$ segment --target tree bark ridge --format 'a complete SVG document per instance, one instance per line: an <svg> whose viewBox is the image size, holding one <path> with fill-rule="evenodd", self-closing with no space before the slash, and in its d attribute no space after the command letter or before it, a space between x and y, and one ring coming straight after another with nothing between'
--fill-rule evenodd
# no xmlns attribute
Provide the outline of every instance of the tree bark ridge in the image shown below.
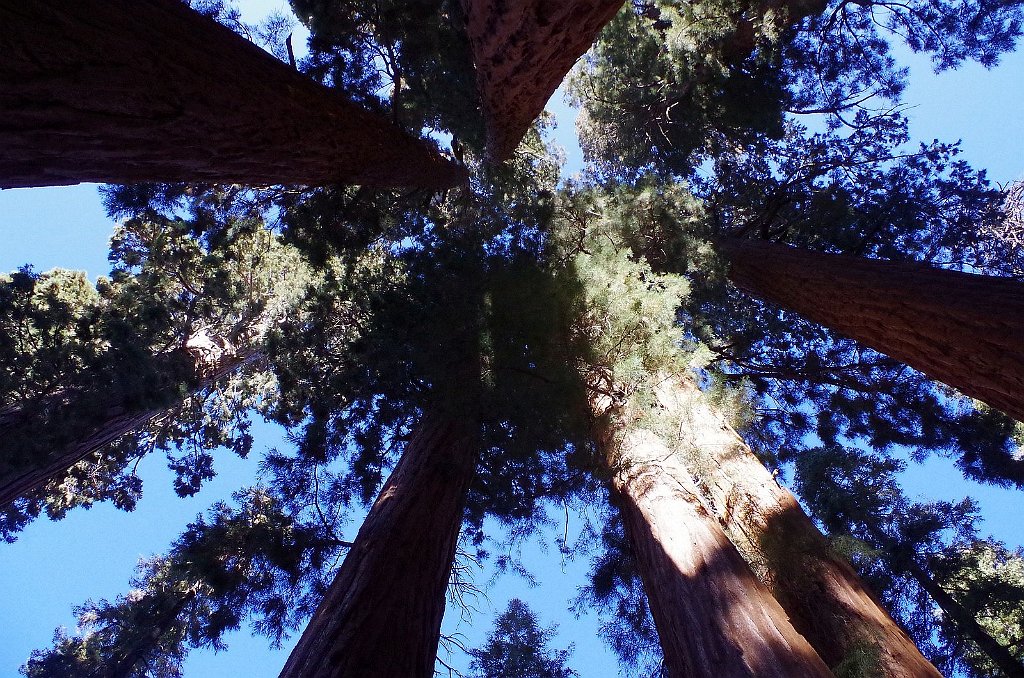
<svg viewBox="0 0 1024 678"><path fill-rule="evenodd" d="M640 425L616 422L608 395L593 396L591 406L597 424L596 437L609 472L613 502L618 506L647 596L664 655L668 675L692 678L825 678L833 675L817 653L790 623L783 609L756 577L724 533L678 455L658 435Z"/></svg>
<svg viewBox="0 0 1024 678"><path fill-rule="evenodd" d="M72 2L27 0L0 4L0 139L0 188L75 184L81 182L212 182L262 185L352 183L382 186L444 188L465 180L465 170L441 157L430 145L407 134L384 118L309 79L223 26L191 10L179 0L79 0Z"/></svg>
<svg viewBox="0 0 1024 678"><path fill-rule="evenodd" d="M602 28L622 6L624 0L462 0L468 20L468 31L477 73L477 81L486 123L488 151L492 159L500 161L508 158L575 62L588 50Z"/></svg>
<svg viewBox="0 0 1024 678"><path fill-rule="evenodd" d="M822 254L768 243L729 239L720 243L730 262L729 276L735 285L754 296L776 303L875 349L1000 410L1019 421L1024 421L1024 285L1017 280L938 269L924 264L875 260L843 255Z"/></svg>
<svg viewBox="0 0 1024 678"><path fill-rule="evenodd" d="M834 552L822 534L803 511L793 494L781 486L721 415L711 408L698 388L685 377L667 374L657 390L658 409L656 416L677 428L672 446L681 455L729 538L783 607L797 630L805 637L827 664L834 668L858 649L877 651L877 676L888 678L941 678L941 674L923 657L914 643L861 581L849 564Z"/></svg>
<svg viewBox="0 0 1024 678"><path fill-rule="evenodd" d="M454 559L466 493L473 478L477 458L476 439L462 424L436 414L427 414L407 446L401 460L385 484L365 520L331 587L293 650L281 674L282 678L429 678L433 675L447 588Z"/></svg>

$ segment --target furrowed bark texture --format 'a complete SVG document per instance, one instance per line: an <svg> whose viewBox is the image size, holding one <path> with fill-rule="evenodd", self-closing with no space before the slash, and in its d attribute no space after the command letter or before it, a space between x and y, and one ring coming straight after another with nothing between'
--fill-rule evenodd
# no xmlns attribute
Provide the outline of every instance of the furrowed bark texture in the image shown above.
<svg viewBox="0 0 1024 678"><path fill-rule="evenodd" d="M938 269L922 264L882 261L849 256L821 254L763 242L733 240L720 243L731 263L729 276L736 286L753 295L789 309L879 351L1000 410L1019 421L1024 421L1024 284L1011 279L977 275Z"/></svg>
<svg viewBox="0 0 1024 678"><path fill-rule="evenodd" d="M31 465L12 468L0 476L0 507L6 506L18 499L42 488L52 480L60 478L74 465L125 435L139 429L155 418L168 411L169 407L139 409L130 403L118 403L110 405L105 416L96 421L76 439L69 443L60 444L44 458L34 459ZM255 358L254 353L237 351L229 343L208 337L205 333L200 333L190 339L186 347L176 358L184 355L191 364L194 392L207 388ZM0 418L0 458L9 459L14 456L9 450L8 441L17 438L12 434L19 428L38 426L31 412L8 409ZM61 398L61 402L50 407L72 410L76 407L77 398ZM61 426L59 419L45 422L39 436L46 436L49 428Z"/></svg>
<svg viewBox="0 0 1024 678"><path fill-rule="evenodd" d="M908 559L907 563L911 575L959 630L962 635L972 640L978 647L1001 671L1008 678L1024 678L1024 664L1013 656L1011 652L988 633L971 613L963 607L931 577L932 576L912 559ZM877 546L895 553L900 550L898 543L877 527L869 524L867 528Z"/></svg>
<svg viewBox="0 0 1024 678"><path fill-rule="evenodd" d="M342 182L381 186L443 188L465 180L464 170L441 157L429 144L413 138L381 116L314 82L225 27L187 8L180 0L23 0L0 4L0 156L0 188L75 184L81 182L204 182L315 185Z"/></svg>
<svg viewBox="0 0 1024 678"><path fill-rule="evenodd" d="M803 637L792 627L778 603L757 579L732 545L701 498L691 477L661 440L646 430L627 433L619 469L611 480L628 537L641 574L670 675L707 678L831 676L831 672Z"/></svg>
<svg viewBox="0 0 1024 678"><path fill-rule="evenodd" d="M712 511L735 546L781 604L793 624L829 666L835 668L856 651L874 647L879 656L874 676L893 678L941 678L941 674L922 655L908 635L895 622L873 594L868 591L848 563L830 549L828 542L800 507L794 495L780 485L723 417L709 406L698 388L685 377L666 376L656 393L660 407L654 415L678 430L673 446L695 478Z"/></svg>
<svg viewBox="0 0 1024 678"><path fill-rule="evenodd" d="M605 397L595 398L591 405L598 423L597 440L611 475L612 496L621 513L626 534L634 554L662 646L668 675L690 678L774 678L829 677L833 675L804 638L794 629L776 600L758 580L723 531L679 457L654 432L641 428L628 428L619 434L611 423Z"/></svg>
<svg viewBox="0 0 1024 678"><path fill-rule="evenodd" d="M501 161L510 157L533 121L541 114L548 100L577 60L588 50L602 28L622 6L624 0L462 0L468 20L468 32L477 73L477 81L487 128L489 156L494 160Z"/></svg>
<svg viewBox="0 0 1024 678"><path fill-rule="evenodd" d="M465 496L474 475L477 456L476 439L459 423L437 415L427 415L422 422L368 514L342 567L285 665L281 678L428 678L433 675L446 594L460 530Z"/></svg>

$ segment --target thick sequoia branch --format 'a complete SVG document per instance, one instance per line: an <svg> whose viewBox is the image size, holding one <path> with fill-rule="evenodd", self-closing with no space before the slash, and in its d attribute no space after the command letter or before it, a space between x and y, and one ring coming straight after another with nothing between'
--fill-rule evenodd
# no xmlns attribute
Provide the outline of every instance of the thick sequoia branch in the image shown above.
<svg viewBox="0 0 1024 678"><path fill-rule="evenodd" d="M140 407L132 402L105 402L105 394L71 394L58 393L43 404L42 411L23 411L18 408L8 408L0 414L0 466L0 507L5 507L20 498L39 490L52 480L60 478L74 465L125 435L138 430L167 411L181 400L159 407ZM180 386L193 393L206 389L256 358L258 354L250 351L239 351L228 342L212 338L201 332L191 338L184 349L156 359L157 366L166 365L169 373L180 374L184 362L186 378ZM45 448L45 454L25 456L22 450L12 449L11 445L30 445L34 448ZM79 414L83 407L100 411L100 415L83 422ZM16 459L22 459L22 463L12 463ZM165 401L162 394L154 394Z"/></svg>
<svg viewBox="0 0 1024 678"><path fill-rule="evenodd" d="M730 262L729 277L736 286L755 296L783 306L896 359L995 408L1020 421L1024 421L1024 284L1015 280L939 269L923 264L874 260L843 255L822 254L768 243L733 239L720 242Z"/></svg>
<svg viewBox="0 0 1024 678"><path fill-rule="evenodd" d="M855 652L872 646L877 652L876 675L882 678L938 678L942 676L922 655L908 635L898 626L874 595L863 584L847 562L837 555L788 490L782 487L720 414L709 406L698 388L685 377L666 376L659 386L654 416L678 431L672 446L684 459L729 538L777 598L795 627L830 666L836 667Z"/></svg>
<svg viewBox="0 0 1024 678"><path fill-rule="evenodd" d="M531 124L541 113L548 100L578 59L588 50L602 28L622 6L624 0L462 0L468 20L468 32L477 74L477 81L487 128L489 154L495 161L505 160L511 155Z"/></svg>
<svg viewBox="0 0 1024 678"><path fill-rule="evenodd" d="M615 422L607 396L592 397L592 409L599 425L596 436L611 477L612 496L621 513L625 530L648 598L669 675L693 678L772 678L829 677L833 675L809 643L793 628L783 609L756 577L723 531L678 455L652 431Z"/></svg>
<svg viewBox="0 0 1024 678"><path fill-rule="evenodd" d="M430 678L433 674L447 589L461 525L465 495L474 476L477 456L476 437L461 423L436 414L425 416L372 507L329 590L291 654L281 674L282 678Z"/></svg>
<svg viewBox="0 0 1024 678"><path fill-rule="evenodd" d="M464 170L441 157L429 144L413 138L381 116L316 83L219 24L191 10L179 0L78 0L71 2L25 0L0 4L0 146L0 188L73 184L81 182L201 182L316 185L341 182L381 186L444 188L464 180Z"/></svg>

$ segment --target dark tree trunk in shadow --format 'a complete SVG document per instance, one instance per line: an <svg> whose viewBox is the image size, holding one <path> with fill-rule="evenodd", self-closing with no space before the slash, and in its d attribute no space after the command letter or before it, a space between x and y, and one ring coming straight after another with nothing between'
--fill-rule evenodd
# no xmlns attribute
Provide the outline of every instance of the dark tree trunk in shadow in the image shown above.
<svg viewBox="0 0 1024 678"><path fill-rule="evenodd" d="M462 423L438 414L427 414L407 446L401 460L379 494L331 586L281 672L282 678L428 678L433 675L447 588L454 559L466 494L475 472L478 437Z"/></svg>
<svg viewBox="0 0 1024 678"><path fill-rule="evenodd" d="M505 160L512 154L533 121L541 114L548 100L577 60L588 50L602 28L623 4L623 0L461 0L468 18L468 28L487 131L488 152L495 161Z"/></svg>
<svg viewBox="0 0 1024 678"><path fill-rule="evenodd" d="M263 185L351 183L368 185L443 188L465 180L465 171L440 156L430 145L405 133L383 117L310 80L225 27L189 9L179 0L24 0L0 4L0 149L0 188L75 184L81 182L213 182Z"/></svg>
<svg viewBox="0 0 1024 678"><path fill-rule="evenodd" d="M73 394L58 394L46 399L40 411L25 411L19 408L7 408L0 417L0 507L7 506L16 500L42 488L52 480L60 478L74 465L125 435L138 430L179 403L180 398L160 407L142 407L128 401L110 402L105 393ZM209 387L228 376L256 357L255 353L237 350L227 342L212 340L201 332L183 349L163 358L156 358L157 367L166 362L169 372L179 373L182 362L186 365L187 378L178 385L194 393ZM100 411L95 418L83 418L79 410ZM33 451L28 454L20 447L26 446ZM158 399L168 394L155 394ZM173 382L168 389L174 393Z"/></svg>
<svg viewBox="0 0 1024 678"><path fill-rule="evenodd" d="M1011 279L942 270L924 264L883 261L850 256L823 254L762 242L728 239L719 243L730 261L730 280L746 292L789 309L875 349L1000 410L1019 421L1024 421L1024 283Z"/></svg>
<svg viewBox="0 0 1024 678"><path fill-rule="evenodd" d="M651 431L632 427L618 433L609 422L610 411L595 397L593 409L599 423L597 438L611 477L612 496L621 513L625 530L646 592L663 651L668 676L692 678L770 678L827 677L833 675L809 643L791 625L784 610L760 582L726 536L678 455Z"/></svg>
<svg viewBox="0 0 1024 678"><path fill-rule="evenodd" d="M914 643L861 581L849 564L835 552L789 491L782 487L720 414L710 406L698 388L686 377L666 375L657 392L658 405L653 415L678 431L672 446L684 460L730 539L782 606L797 630L804 635L826 663L835 668L858 650L874 648L878 653L877 676L892 678L940 678L941 674L923 657Z"/></svg>

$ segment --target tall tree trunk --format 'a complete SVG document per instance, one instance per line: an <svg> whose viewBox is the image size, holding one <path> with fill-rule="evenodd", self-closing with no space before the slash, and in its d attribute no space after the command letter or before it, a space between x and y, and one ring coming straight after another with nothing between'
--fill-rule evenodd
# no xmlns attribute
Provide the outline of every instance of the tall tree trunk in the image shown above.
<svg viewBox="0 0 1024 678"><path fill-rule="evenodd" d="M9 463L2 464L5 471L0 477L0 507L5 507L18 499L44 487L51 480L59 478L80 461L121 437L139 429L168 410L170 406L154 408L140 408L129 402L117 402L105 407L104 414L75 428L71 434L72 440L67 442L68 431L62 429L61 414L50 412L43 414L9 407L0 414L0 458ZM187 385L193 393L207 388L257 357L254 352L237 350L230 343L210 337L202 331L189 339L185 348L171 356L168 362L177 363L184 357L192 377ZM46 410L65 410L73 416L84 397L102 399L104 395L74 396L58 393L47 406ZM30 440L33 447L47 447L45 454L28 456L27 463L11 465L9 460L26 456L10 446ZM52 440L56 444L52 447L45 444Z"/></svg>
<svg viewBox="0 0 1024 678"><path fill-rule="evenodd" d="M426 415L367 516L332 585L291 654L281 674L282 678L428 678L433 675L446 594L462 520L465 495L476 471L477 439L462 423L436 413Z"/></svg>
<svg viewBox="0 0 1024 678"><path fill-rule="evenodd" d="M533 121L541 114L548 100L577 60L588 50L602 28L622 6L622 0L462 0L468 20L468 31L487 130L488 153L496 161L507 159L513 152Z"/></svg>
<svg viewBox="0 0 1024 678"><path fill-rule="evenodd" d="M192 11L179 0L24 0L0 4L0 149L0 188L100 182L186 181L255 184L322 184L342 182L381 186L446 187L464 180L464 170L441 157L429 144L408 135L383 117L310 80L225 27Z"/></svg>
<svg viewBox="0 0 1024 678"><path fill-rule="evenodd" d="M678 431L673 444L703 490L712 510L733 543L784 608L795 628L808 640L825 662L834 668L859 650L877 649L878 665L874 676L894 678L941 678L941 674L926 660L903 629L899 627L846 561L837 555L788 490L784 489L719 413L711 408L697 387L685 377L665 376L656 394L660 406L653 415Z"/></svg>
<svg viewBox="0 0 1024 678"><path fill-rule="evenodd" d="M974 642L978 647L1000 670L1008 678L1024 678L1024 664L987 632L977 621L974 615L962 606L932 578L930 574L912 558L902 559L906 564L910 574L956 627L962 635ZM866 529L876 545L889 552L896 553L900 551L900 545L875 525L866 523Z"/></svg>
<svg viewBox="0 0 1024 678"><path fill-rule="evenodd" d="M1020 421L1024 421L1024 284L1015 280L943 270L922 264L884 261L841 255L821 254L763 242L724 239L720 244L730 260L730 279L744 291L794 311L861 342L998 409Z"/></svg>
<svg viewBox="0 0 1024 678"><path fill-rule="evenodd" d="M806 640L790 624L783 609L756 577L725 535L678 456L653 431L631 427L620 434L610 422L610 412L599 403L593 408L603 429L598 431L599 444L611 476L612 496L621 513L627 535L639 569L664 654L668 675L679 678L770 678L827 677L833 675Z"/></svg>

